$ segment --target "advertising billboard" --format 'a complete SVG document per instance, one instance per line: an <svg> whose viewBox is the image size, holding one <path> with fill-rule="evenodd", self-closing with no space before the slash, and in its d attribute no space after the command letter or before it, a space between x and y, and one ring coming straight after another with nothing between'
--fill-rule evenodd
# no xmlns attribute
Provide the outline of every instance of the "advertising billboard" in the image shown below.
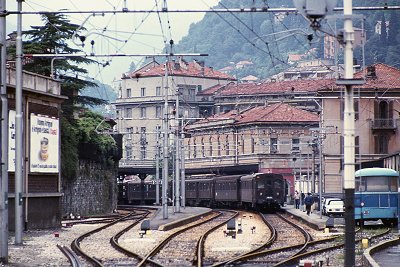
<svg viewBox="0 0 400 267"><path fill-rule="evenodd" d="M30 172L49 173L55 173L59 172L59 120L56 118L51 118L46 116L34 114L32 113L30 116L30 142L29 146L30 150Z"/></svg>

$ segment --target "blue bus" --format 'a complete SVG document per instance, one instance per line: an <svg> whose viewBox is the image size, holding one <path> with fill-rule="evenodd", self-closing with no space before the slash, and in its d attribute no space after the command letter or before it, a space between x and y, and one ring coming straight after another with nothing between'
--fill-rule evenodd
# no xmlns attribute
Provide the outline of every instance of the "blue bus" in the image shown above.
<svg viewBox="0 0 400 267"><path fill-rule="evenodd" d="M399 173L393 169L383 168L367 168L356 171L355 176L355 219L361 226L364 221L381 219L384 224L390 226L397 225L399 217Z"/></svg>

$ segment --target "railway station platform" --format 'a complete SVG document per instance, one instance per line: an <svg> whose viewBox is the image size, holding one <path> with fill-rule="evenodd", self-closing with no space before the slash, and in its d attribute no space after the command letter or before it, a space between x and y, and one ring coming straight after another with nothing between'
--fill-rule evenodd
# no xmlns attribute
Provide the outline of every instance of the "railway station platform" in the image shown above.
<svg viewBox="0 0 400 267"><path fill-rule="evenodd" d="M152 206L152 208L157 208L155 215L149 219L150 221L150 230L155 230L166 231L171 229L177 227L181 226L196 220L210 213L213 209L201 207L190 207L180 208L180 212L174 212L174 207L168 205L168 218L164 219L162 207L160 206Z"/></svg>
<svg viewBox="0 0 400 267"><path fill-rule="evenodd" d="M320 216L320 211L316 210L314 210L308 216L304 209L295 209L294 206L289 204L282 208L289 214L290 214L303 221L311 227L318 230L322 230L325 228L335 227L339 227L344 226L344 218L342 217L331 217L323 216L325 215Z"/></svg>

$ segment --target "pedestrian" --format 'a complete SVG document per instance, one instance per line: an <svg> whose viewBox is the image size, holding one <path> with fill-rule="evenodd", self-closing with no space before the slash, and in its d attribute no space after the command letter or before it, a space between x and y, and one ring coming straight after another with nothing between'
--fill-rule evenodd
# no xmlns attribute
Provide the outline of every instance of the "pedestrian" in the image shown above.
<svg viewBox="0 0 400 267"><path fill-rule="evenodd" d="M300 196L298 191L296 190L294 195L295 203L295 209L299 209L300 203Z"/></svg>
<svg viewBox="0 0 400 267"><path fill-rule="evenodd" d="M304 192L301 192L300 198L301 196L301 203L300 201L301 206L301 210L305 212L304 207L304 202L305 196Z"/></svg>
<svg viewBox="0 0 400 267"><path fill-rule="evenodd" d="M304 202L306 206L307 215L309 215L311 210L311 207L314 201L313 202L313 198L310 192L309 194L308 192L307 197L305 197Z"/></svg>

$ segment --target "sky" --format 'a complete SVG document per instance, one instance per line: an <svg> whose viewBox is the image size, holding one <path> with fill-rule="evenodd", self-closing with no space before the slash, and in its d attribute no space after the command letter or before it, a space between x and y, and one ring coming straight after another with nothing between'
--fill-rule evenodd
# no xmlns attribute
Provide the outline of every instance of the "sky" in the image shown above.
<svg viewBox="0 0 400 267"><path fill-rule="evenodd" d="M164 40L173 40L177 44L181 38L187 34L190 24L200 21L205 13L160 13L159 17L156 13L135 13L95 15L79 13L67 15L71 22L87 28L80 34L88 37L83 48L79 41L71 42L71 47L81 49L88 54L92 53L99 54L156 54L161 53L164 46ZM48 0L25 0L22 4L22 10L28 12L69 10L70 11L106 11L121 10L125 7L129 10L157 10L161 10L165 1L169 10L207 10L216 5L219 0L98 0L64 0L60 1ZM116 82L128 70L132 61L138 66L144 58L138 57L111 57L107 58L94 58L102 64L87 66L89 76L103 83L115 86ZM35 25L43 25L39 15L26 14L21 17L24 31ZM8 15L7 20L7 33L17 30L17 15ZM11 11L17 11L17 0L6 0L6 10ZM179 54L186 51L174 51ZM94 41L93 47L89 42ZM110 64L103 67L106 62Z"/></svg>

